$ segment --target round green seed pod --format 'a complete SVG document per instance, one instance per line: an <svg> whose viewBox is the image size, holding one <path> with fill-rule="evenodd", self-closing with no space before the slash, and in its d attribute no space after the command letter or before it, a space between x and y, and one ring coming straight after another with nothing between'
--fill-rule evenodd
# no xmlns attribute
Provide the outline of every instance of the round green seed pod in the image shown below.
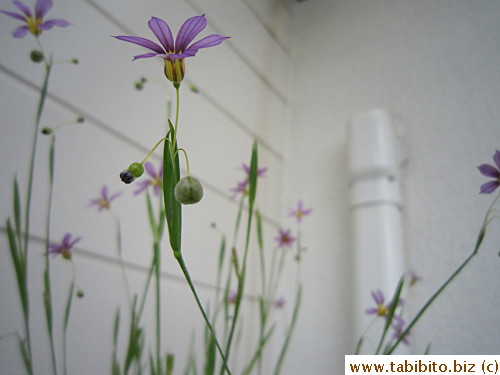
<svg viewBox="0 0 500 375"><path fill-rule="evenodd" d="M202 199L203 195L203 189L201 184L198 179L191 176L188 176L181 179L180 180L175 187L174 191L174 195L177 201L185 205L189 204L193 204L198 202Z"/></svg>
<svg viewBox="0 0 500 375"><path fill-rule="evenodd" d="M144 173L144 169L143 165L137 162L135 162L130 165L128 169L134 176L136 178L140 177Z"/></svg>
<svg viewBox="0 0 500 375"><path fill-rule="evenodd" d="M42 62L44 58L44 55L41 51L37 50L32 50L30 54L30 57L33 62L38 63Z"/></svg>

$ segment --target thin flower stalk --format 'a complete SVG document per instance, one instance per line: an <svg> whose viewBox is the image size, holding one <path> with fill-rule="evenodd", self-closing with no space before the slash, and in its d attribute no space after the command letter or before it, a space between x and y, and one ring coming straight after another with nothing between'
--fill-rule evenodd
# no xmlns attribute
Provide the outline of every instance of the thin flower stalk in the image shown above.
<svg viewBox="0 0 500 375"><path fill-rule="evenodd" d="M414 326L434 301L447 287L461 272L465 268L478 252L484 240L487 228L490 222L491 222L493 209L497 202L500 196L500 192L493 201L486 213L475 244L472 252L454 272L449 277L433 295L429 299L422 307L407 326L400 334L393 345L388 348L384 354L390 355L406 337Z"/></svg>

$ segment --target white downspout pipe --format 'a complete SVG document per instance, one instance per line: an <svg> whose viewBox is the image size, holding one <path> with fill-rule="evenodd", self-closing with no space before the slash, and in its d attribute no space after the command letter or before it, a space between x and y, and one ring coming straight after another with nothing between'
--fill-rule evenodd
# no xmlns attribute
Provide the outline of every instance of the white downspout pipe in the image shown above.
<svg viewBox="0 0 500 375"><path fill-rule="evenodd" d="M354 117L348 127L348 152L350 183L350 193L351 231L354 271L354 312L356 341L363 333L365 338L361 354L373 354L380 336L380 324L371 327L370 331L364 332L374 317L365 313L366 308L376 306L370 292L379 289L384 293L387 303L391 299L399 280L405 271L403 239L401 216L401 203L398 147L394 128L388 115L384 110L376 109Z"/></svg>

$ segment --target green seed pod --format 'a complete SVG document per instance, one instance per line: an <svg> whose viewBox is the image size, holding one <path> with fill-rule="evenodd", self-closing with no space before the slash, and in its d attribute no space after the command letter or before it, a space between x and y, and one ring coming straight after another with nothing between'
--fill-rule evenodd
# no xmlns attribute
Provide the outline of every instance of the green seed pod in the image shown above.
<svg viewBox="0 0 500 375"><path fill-rule="evenodd" d="M30 54L30 57L32 61L36 63L40 63L44 59L44 55L41 51L37 50L32 50Z"/></svg>
<svg viewBox="0 0 500 375"><path fill-rule="evenodd" d="M174 191L174 195L177 201L183 204L193 204L198 202L202 199L203 195L203 190L202 186L196 177L188 176L181 179L180 180L175 187Z"/></svg>
<svg viewBox="0 0 500 375"><path fill-rule="evenodd" d="M47 135L51 135L53 132L54 131L50 128L46 127L44 127L41 131L42 134Z"/></svg>
<svg viewBox="0 0 500 375"><path fill-rule="evenodd" d="M140 177L144 173L144 169L143 165L137 162L135 162L130 165L128 169L133 175L136 178Z"/></svg>

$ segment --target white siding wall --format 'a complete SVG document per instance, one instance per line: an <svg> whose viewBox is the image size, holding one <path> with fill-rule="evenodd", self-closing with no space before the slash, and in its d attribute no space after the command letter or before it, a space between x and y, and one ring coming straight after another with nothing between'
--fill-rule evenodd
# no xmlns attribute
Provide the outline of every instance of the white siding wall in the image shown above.
<svg viewBox="0 0 500 375"><path fill-rule="evenodd" d="M140 293L152 255L152 239L149 230L144 196L133 197L134 186L124 186L117 175L132 162L141 161L150 148L163 136L166 124L166 101L175 99L173 87L163 78L161 59L132 61L132 56L143 52L141 47L115 40L111 35L133 35L154 38L146 24L152 15L165 19L175 33L186 18L206 13L208 26L201 36L218 33L232 38L216 48L201 50L196 58L186 60L187 77L181 88L181 113L178 140L189 153L191 173L204 183L205 195L201 203L184 209L183 247L187 264L204 300L212 295L220 237L211 226L212 221L227 235L230 245L238 202L230 199L230 191L245 175L240 169L242 162L248 163L254 137L260 141L260 165L270 168L259 186L258 206L263 215L266 247L270 250L275 246L274 236L286 208L282 200L285 137L289 110L289 26L291 19L291 4L286 2L211 0L171 1L57 0L48 18L64 18L72 23L67 29L56 28L42 34L41 40L45 50L52 52L56 61L78 57L80 65L56 64L52 72L42 126L51 126L84 115L87 122L62 128L56 134L56 170L51 237L56 242L67 232L84 237L73 252L77 286L86 292L83 299L74 301L69 333L69 373L74 374L106 374L110 370L112 323L117 306L127 307L126 296L116 248L114 220L108 212L99 213L87 206L90 199L97 197L103 184L109 185L111 192L124 191L124 196L113 202L112 209L122 224L123 252L131 289ZM17 41L9 35L20 23L1 14L0 29L0 106L2 135L0 139L0 197L1 229L5 234L5 220L11 213L12 181L16 174L22 188L26 183L38 88L41 84L43 66L31 63L28 53L37 46L31 35ZM203 336L203 322L171 252L165 235L162 254L164 327L162 331L163 349L176 355L176 373L182 373L193 331L199 343ZM39 138L32 210L29 277L32 288L32 321L37 373L50 373L41 299L44 225L47 196L47 177L48 137ZM0 335L23 331L20 309L5 235L1 235L0 250ZM71 265L57 257L52 268L57 327L61 324L61 311L71 275ZM15 336L8 336L0 341L0 374L21 374L22 368ZM250 341L242 343L245 354L254 347L257 329L249 308L244 315ZM152 346L154 321L151 296L145 316ZM140 93L134 89L134 83L143 76L152 81ZM251 276L246 290L251 296L259 285ZM0 0L0 10L16 10L10 1ZM159 166L162 148L151 159ZM192 83L200 90L197 95L188 89ZM125 328L120 334L121 342L128 336ZM248 298L252 310L257 306Z"/></svg>

